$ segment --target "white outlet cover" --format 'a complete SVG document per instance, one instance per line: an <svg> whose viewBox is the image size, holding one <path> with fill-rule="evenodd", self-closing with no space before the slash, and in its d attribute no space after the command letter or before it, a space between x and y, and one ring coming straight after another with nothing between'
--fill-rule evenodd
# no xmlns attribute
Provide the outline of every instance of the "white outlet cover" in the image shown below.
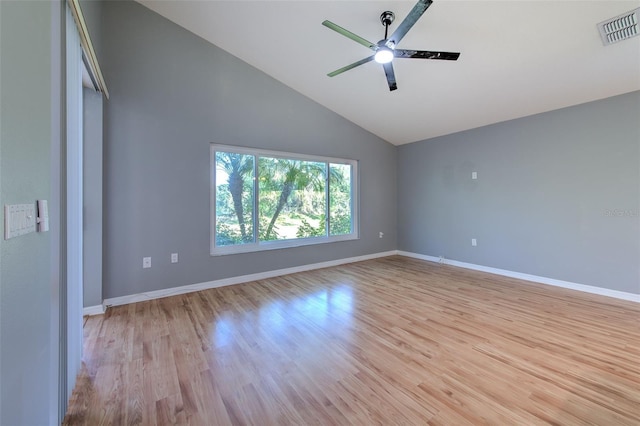
<svg viewBox="0 0 640 426"><path fill-rule="evenodd" d="M172 253L171 256L171 263L178 263L178 253Z"/></svg>
<svg viewBox="0 0 640 426"><path fill-rule="evenodd" d="M143 260L143 268L151 268L151 257L144 257Z"/></svg>

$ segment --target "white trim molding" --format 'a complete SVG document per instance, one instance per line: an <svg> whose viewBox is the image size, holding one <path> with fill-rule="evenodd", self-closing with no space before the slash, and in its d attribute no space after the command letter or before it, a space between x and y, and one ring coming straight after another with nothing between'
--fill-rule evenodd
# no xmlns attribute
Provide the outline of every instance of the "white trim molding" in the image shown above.
<svg viewBox="0 0 640 426"><path fill-rule="evenodd" d="M87 70L95 81L98 91L104 94L107 100L110 96L99 64L97 58L81 8L78 0L68 0L67 2L71 11L79 33L81 47L86 59Z"/></svg>
<svg viewBox="0 0 640 426"><path fill-rule="evenodd" d="M398 254L396 250L336 260L304 265L293 267L240 276L176 287L160 290L106 299L104 300L103 304L105 308L161 298L204 290L254 281L318 269L336 266L344 264L358 262L377 258L386 257Z"/></svg>
<svg viewBox="0 0 640 426"><path fill-rule="evenodd" d="M383 252L287 268L199 283L174 287L166 289L105 299L102 305L84 308L84 315L96 315L104 313L108 307L152 300L166 297L249 282L318 269L390 256L397 255L474 270L485 272L518 279L525 281L533 282L605 296L640 303L640 294L630 293L543 277L447 259L403 251L393 250L391 251Z"/></svg>
<svg viewBox="0 0 640 426"><path fill-rule="evenodd" d="M83 316L87 316L100 315L105 313L105 310L103 305L97 305L95 306L84 307L83 310Z"/></svg>
<svg viewBox="0 0 640 426"><path fill-rule="evenodd" d="M439 263L468 269L480 271L527 281L539 283L574 290L640 303L640 294L630 293L593 286L581 284L517 272L479 265L447 259L441 259L438 257L403 251L397 251L398 255Z"/></svg>

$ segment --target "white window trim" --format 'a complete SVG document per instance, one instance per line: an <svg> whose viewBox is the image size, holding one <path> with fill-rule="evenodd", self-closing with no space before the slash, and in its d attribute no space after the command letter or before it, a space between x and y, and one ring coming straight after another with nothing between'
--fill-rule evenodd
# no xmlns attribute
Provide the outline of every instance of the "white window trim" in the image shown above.
<svg viewBox="0 0 640 426"><path fill-rule="evenodd" d="M286 152L257 149L211 143L210 150L210 170L211 174L210 183L210 256L216 256L263 251L329 243L359 239L359 184L358 161L349 159L299 154ZM215 151L220 151L258 156L308 161L313 161L337 164L347 164L351 166L352 216L353 233L344 235L304 238L284 240L258 242L219 247L215 245L216 237L216 160ZM257 205L259 198L259 194L256 189L254 193L254 211L257 212ZM254 232L256 232L257 220L256 212L254 215Z"/></svg>

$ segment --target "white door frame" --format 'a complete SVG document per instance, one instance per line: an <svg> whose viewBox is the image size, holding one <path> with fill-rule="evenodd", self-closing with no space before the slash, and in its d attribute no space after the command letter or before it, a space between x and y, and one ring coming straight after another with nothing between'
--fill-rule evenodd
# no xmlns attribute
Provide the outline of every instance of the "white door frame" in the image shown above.
<svg viewBox="0 0 640 426"><path fill-rule="evenodd" d="M61 373L60 378L62 391L60 397L65 399L62 413L65 413L82 361L82 344L83 340L82 329L83 322L82 317L82 288L82 234L83 230L82 163L82 52L79 33L70 8L67 4L66 11L66 143L63 155L65 160L63 185L65 194L63 202L65 206L66 277L61 294L61 354L60 361Z"/></svg>

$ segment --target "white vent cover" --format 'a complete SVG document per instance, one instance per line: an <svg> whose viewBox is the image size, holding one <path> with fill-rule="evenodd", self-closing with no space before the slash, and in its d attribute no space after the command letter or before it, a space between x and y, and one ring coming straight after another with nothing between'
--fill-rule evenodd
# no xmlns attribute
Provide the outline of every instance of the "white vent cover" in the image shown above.
<svg viewBox="0 0 640 426"><path fill-rule="evenodd" d="M638 17L640 14L640 8L623 14L598 24L598 28L604 45L608 45L636 36L640 34L639 30Z"/></svg>

